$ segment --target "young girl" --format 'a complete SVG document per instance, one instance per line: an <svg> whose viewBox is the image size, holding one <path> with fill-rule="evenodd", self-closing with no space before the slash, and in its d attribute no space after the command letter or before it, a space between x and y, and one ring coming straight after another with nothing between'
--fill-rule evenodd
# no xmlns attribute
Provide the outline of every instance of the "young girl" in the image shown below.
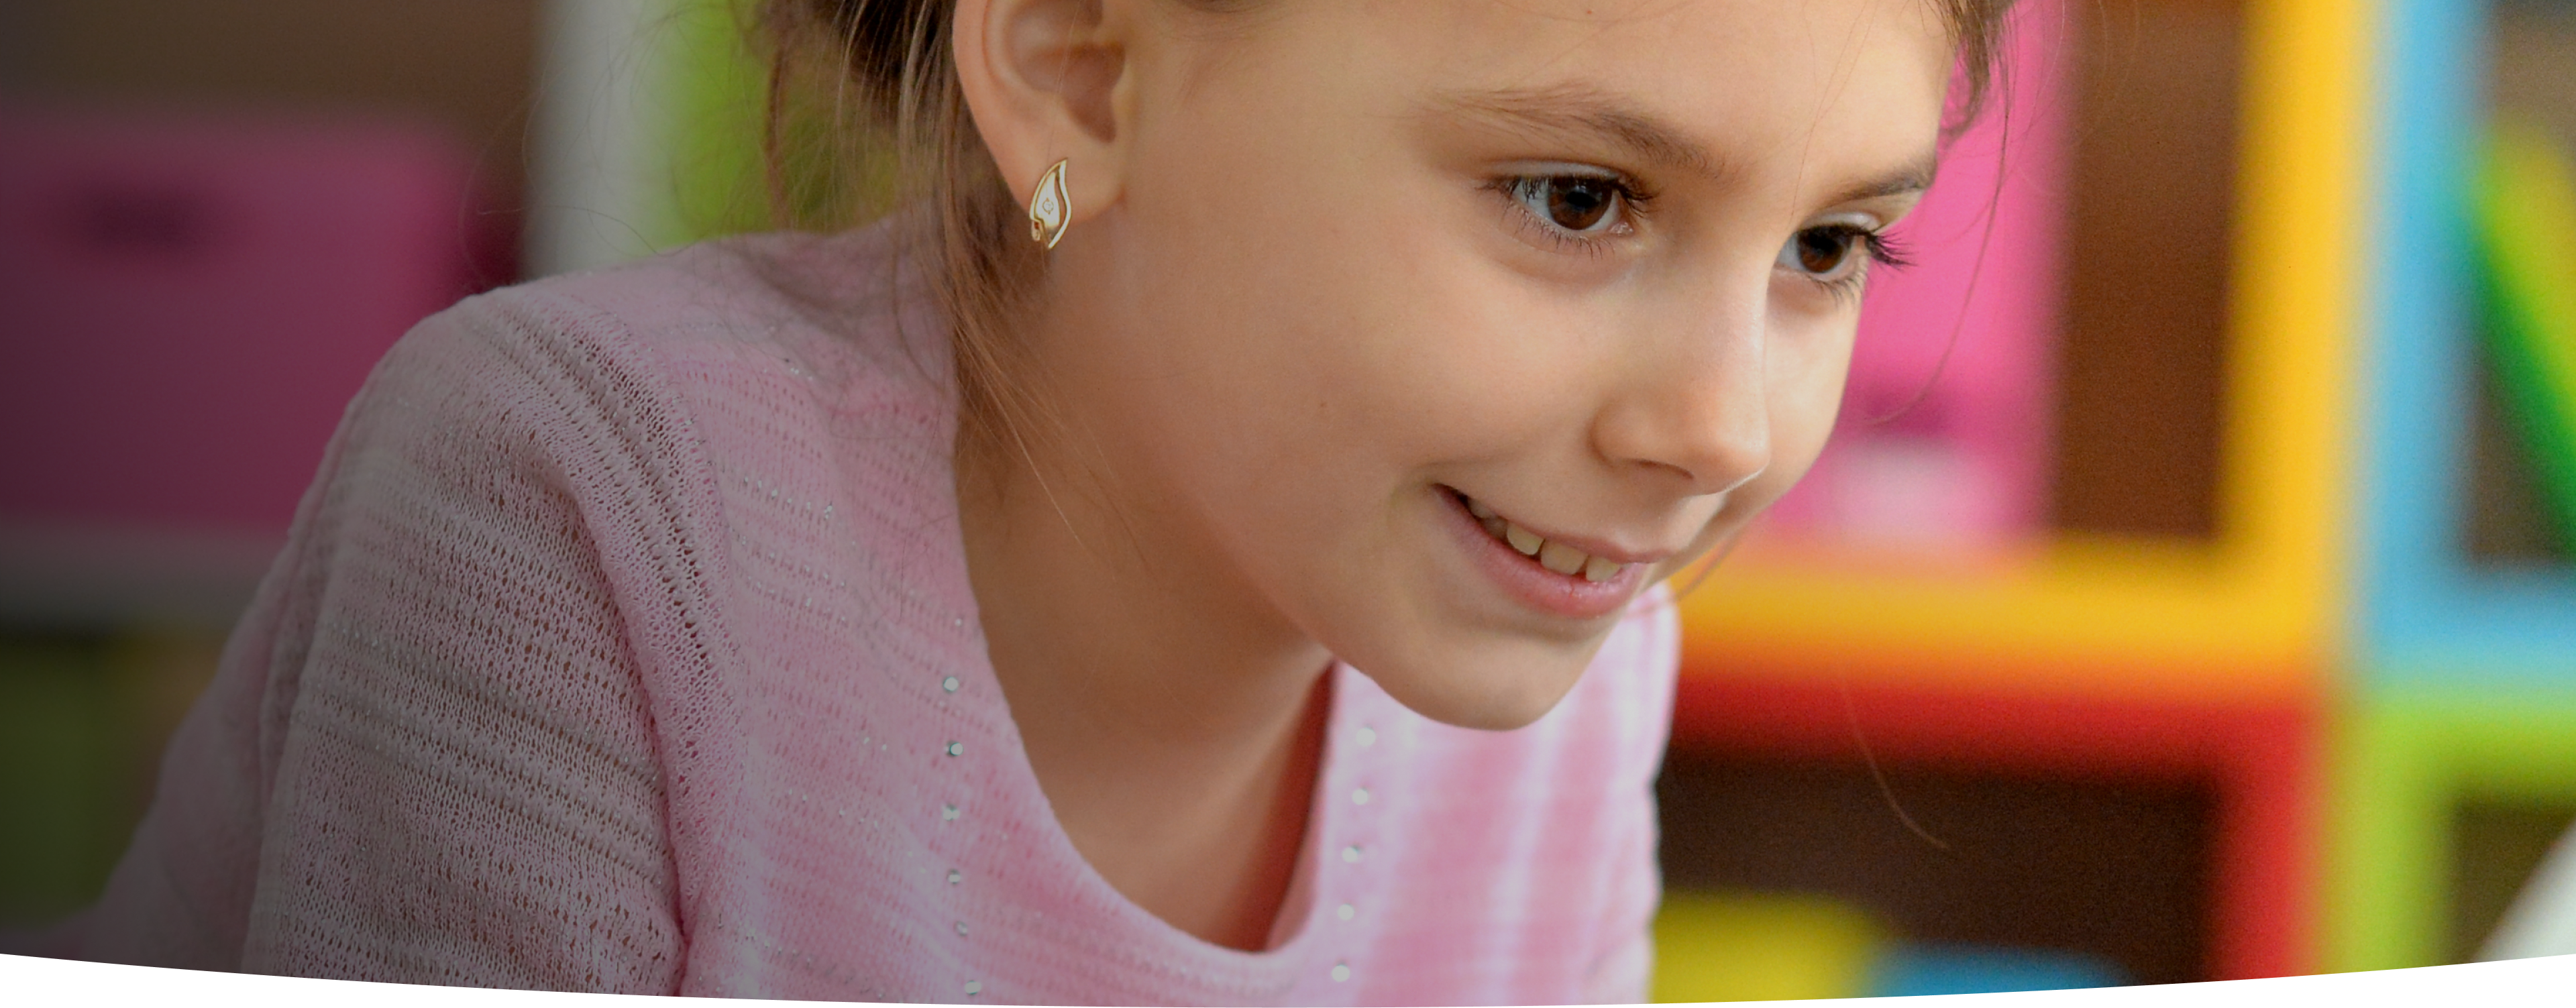
<svg viewBox="0 0 2576 1008"><path fill-rule="evenodd" d="M99 908L61 934L63 953L130 962L444 984L805 998L1083 1003L1526 1003L1642 999L1657 886L1652 794L1678 651L1661 579L1730 539L1807 468L1834 418L1864 278L1932 174L1951 80L1980 81L2001 0L954 0L777 0L767 12L791 56L821 39L845 63L825 100L863 103L924 181L908 211L849 235L746 238L474 298L424 323L390 354L356 402L218 679L172 744L156 803Z"/></svg>

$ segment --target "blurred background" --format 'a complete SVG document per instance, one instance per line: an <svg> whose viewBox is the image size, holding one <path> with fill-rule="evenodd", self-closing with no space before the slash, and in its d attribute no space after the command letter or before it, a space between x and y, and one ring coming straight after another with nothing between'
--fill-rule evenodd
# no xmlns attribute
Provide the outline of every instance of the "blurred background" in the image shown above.
<svg viewBox="0 0 2576 1008"><path fill-rule="evenodd" d="M1659 922L1658 999L1727 1000L2149 983L2437 964L2529 949L2552 917L2550 850L2576 817L2576 66L2576 0L2023 0L1995 104L1951 144L1935 194L1905 230L1923 265L1873 281L1840 433L1812 476L1727 563L1685 592L1686 666L1662 793L1667 906ZM759 81L733 0L15 0L0 20L0 927L46 921L92 899L148 797L163 740L206 680L365 369L414 321L471 292L761 225Z"/></svg>

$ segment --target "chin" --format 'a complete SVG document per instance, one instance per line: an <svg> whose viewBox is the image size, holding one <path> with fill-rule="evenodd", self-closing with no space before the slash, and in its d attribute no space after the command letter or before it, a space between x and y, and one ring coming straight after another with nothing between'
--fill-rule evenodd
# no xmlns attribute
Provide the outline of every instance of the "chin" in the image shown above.
<svg viewBox="0 0 2576 1008"><path fill-rule="evenodd" d="M1452 659L1427 668L1404 662L1377 672L1359 664L1391 697L1419 715L1444 724L1469 729L1504 731L1528 726L1550 712L1578 682L1603 641L1597 638L1575 649L1555 642L1514 642L1451 649Z"/></svg>

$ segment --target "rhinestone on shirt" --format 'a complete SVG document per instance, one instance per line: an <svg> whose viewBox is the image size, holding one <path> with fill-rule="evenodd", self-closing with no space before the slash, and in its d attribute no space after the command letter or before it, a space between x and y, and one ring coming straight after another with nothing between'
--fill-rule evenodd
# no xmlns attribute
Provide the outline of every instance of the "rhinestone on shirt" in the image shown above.
<svg viewBox="0 0 2576 1008"><path fill-rule="evenodd" d="M952 741L946 744L945 750L946 754L952 757L962 756L963 748L962 742Z"/></svg>
<svg viewBox="0 0 2576 1008"><path fill-rule="evenodd" d="M942 678L941 685L944 692L955 693L960 687L960 680L954 676L950 676Z"/></svg>
<svg viewBox="0 0 2576 1008"><path fill-rule="evenodd" d="M1356 845L1351 845L1344 848L1341 853L1342 860L1346 863L1356 864L1360 861L1363 853L1362 848Z"/></svg>
<svg viewBox="0 0 2576 1008"><path fill-rule="evenodd" d="M1354 919L1357 910L1352 904L1345 903L1337 906L1336 915L1340 921L1350 921Z"/></svg>
<svg viewBox="0 0 2576 1008"><path fill-rule="evenodd" d="M1367 805L1370 800L1370 792L1365 788L1357 788L1352 792L1351 799L1355 805Z"/></svg>
<svg viewBox="0 0 2576 1008"><path fill-rule="evenodd" d="M968 932L968 927L965 922L960 921L955 923L955 931L960 936L965 936Z"/></svg>
<svg viewBox="0 0 2576 1008"><path fill-rule="evenodd" d="M962 871L955 869L951 869L947 874L947 882L951 885L957 885L962 883Z"/></svg>
<svg viewBox="0 0 2576 1008"><path fill-rule="evenodd" d="M981 987L980 981L969 981L964 984L964 993L968 995L976 995L980 993Z"/></svg>
<svg viewBox="0 0 2576 1008"><path fill-rule="evenodd" d="M1355 738L1358 745L1363 748L1373 747L1378 738L1377 733L1372 727L1362 726L1355 733Z"/></svg>
<svg viewBox="0 0 2576 1008"><path fill-rule="evenodd" d="M1345 982L1351 977L1351 970L1347 963L1337 963L1332 969L1330 975L1335 982Z"/></svg>
<svg viewBox="0 0 2576 1008"><path fill-rule="evenodd" d="M942 808L942 821L953 821L959 818L961 808L954 804L944 804Z"/></svg>

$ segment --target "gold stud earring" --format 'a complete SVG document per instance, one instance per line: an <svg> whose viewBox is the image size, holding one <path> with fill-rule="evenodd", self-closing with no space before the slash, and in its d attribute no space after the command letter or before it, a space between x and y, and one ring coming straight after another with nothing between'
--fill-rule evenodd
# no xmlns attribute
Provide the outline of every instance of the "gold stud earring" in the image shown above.
<svg viewBox="0 0 2576 1008"><path fill-rule="evenodd" d="M1028 209L1032 239L1051 251L1069 227L1069 197L1065 187L1064 176L1068 160L1059 160L1042 175L1031 198Z"/></svg>

